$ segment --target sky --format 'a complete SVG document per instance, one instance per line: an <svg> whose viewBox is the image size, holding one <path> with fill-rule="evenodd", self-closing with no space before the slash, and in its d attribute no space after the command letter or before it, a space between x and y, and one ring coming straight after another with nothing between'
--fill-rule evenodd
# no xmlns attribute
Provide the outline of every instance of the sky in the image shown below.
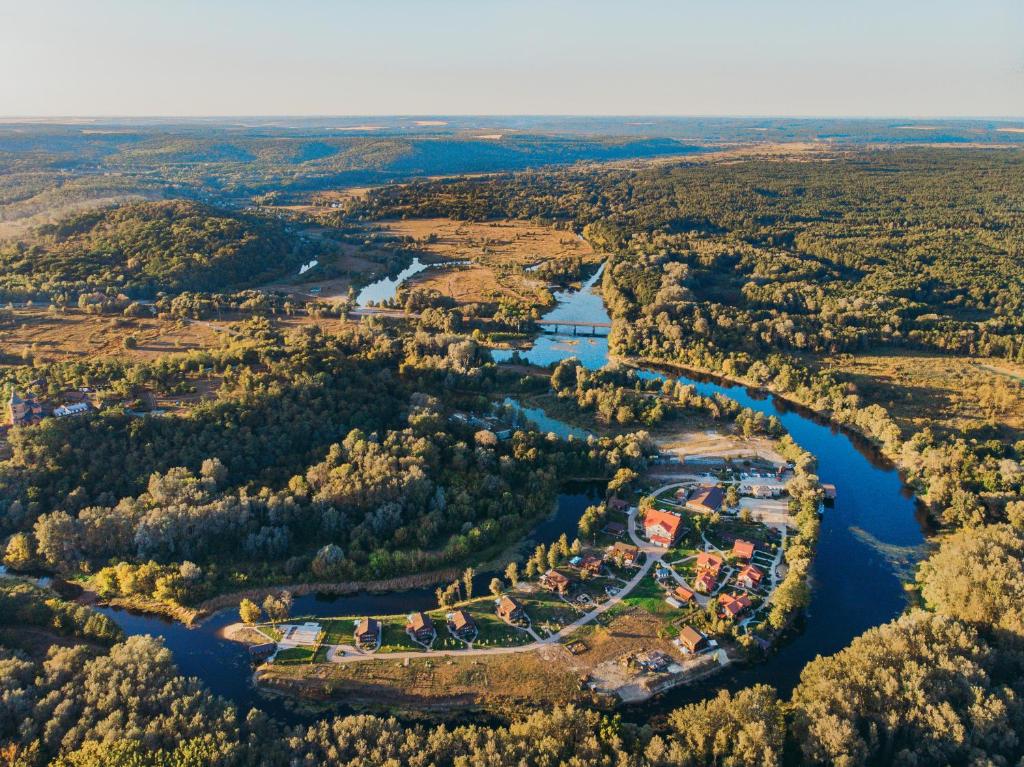
<svg viewBox="0 0 1024 767"><path fill-rule="evenodd" d="M964 117L1024 117L1024 0L540 0L4 0L0 4L0 116L394 115L716 115Z"/></svg>

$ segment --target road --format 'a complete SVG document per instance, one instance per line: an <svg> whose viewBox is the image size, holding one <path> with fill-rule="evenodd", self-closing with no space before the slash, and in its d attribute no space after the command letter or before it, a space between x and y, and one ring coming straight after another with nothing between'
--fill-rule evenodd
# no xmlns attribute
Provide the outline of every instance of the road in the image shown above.
<svg viewBox="0 0 1024 767"><path fill-rule="evenodd" d="M328 648L328 658L335 663L345 663L365 661L377 658L392 660L413 659L437 656L479 656L529 652L558 643L583 626L592 622L600 615L616 606L638 585L656 563L661 562L662 549L640 538L637 529L637 508L630 510L628 520L628 533L634 544L646 555L644 563L633 577L615 595L550 636L522 645L511 647L435 650L425 652L412 651L381 654L365 653L350 645L323 645Z"/></svg>

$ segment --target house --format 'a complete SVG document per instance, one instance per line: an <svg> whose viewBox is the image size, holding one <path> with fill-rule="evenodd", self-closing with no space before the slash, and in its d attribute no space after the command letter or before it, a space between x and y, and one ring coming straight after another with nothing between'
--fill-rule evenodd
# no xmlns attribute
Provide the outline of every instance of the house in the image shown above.
<svg viewBox="0 0 1024 767"><path fill-rule="evenodd" d="M686 651L692 654L697 652L702 649L706 644L706 637L698 631L686 624L680 631L679 643Z"/></svg>
<svg viewBox="0 0 1024 767"><path fill-rule="evenodd" d="M752 565L748 564L742 569L737 577L737 582L739 585L749 589L757 588L760 584L764 576L760 570Z"/></svg>
<svg viewBox="0 0 1024 767"><path fill-rule="evenodd" d="M251 659L255 662L263 662L272 655L277 649L276 643L272 642L250 645L248 649Z"/></svg>
<svg viewBox="0 0 1024 767"><path fill-rule="evenodd" d="M378 644L381 632L381 626L379 621L373 618L365 617L358 622L354 634L355 641L360 647L369 648L376 648Z"/></svg>
<svg viewBox="0 0 1024 767"><path fill-rule="evenodd" d="M498 600L497 607L497 613L500 618L508 623L518 623L526 620L526 613L521 603L513 597L504 595Z"/></svg>
<svg viewBox="0 0 1024 767"><path fill-rule="evenodd" d="M683 521L681 516L667 511L651 508L646 511L644 517L645 534L652 543L667 548L673 545L677 539L681 530Z"/></svg>
<svg viewBox="0 0 1024 767"><path fill-rule="evenodd" d="M429 616L422 612L415 612L409 615L406 626L406 630L414 636L419 642L428 643L432 641L436 634L432 621Z"/></svg>
<svg viewBox="0 0 1024 767"><path fill-rule="evenodd" d="M13 426L26 426L38 424L43 419L43 410L41 404L31 397L19 397L16 392L12 391L8 404L8 415L10 422Z"/></svg>
<svg viewBox="0 0 1024 767"><path fill-rule="evenodd" d="M629 505L626 501L616 496L612 496L607 502L607 508L610 510L620 512L624 512L628 511Z"/></svg>
<svg viewBox="0 0 1024 767"><path fill-rule="evenodd" d="M639 554L639 550L636 546L622 542L616 542L613 546L608 549L607 558L615 562L621 561L624 566L635 566Z"/></svg>
<svg viewBox="0 0 1024 767"><path fill-rule="evenodd" d="M686 604L695 599L695 595L693 591L679 584L674 590L672 595L683 604Z"/></svg>
<svg viewBox="0 0 1024 767"><path fill-rule="evenodd" d="M626 531L625 525L617 522L610 522L604 527L604 532L615 537L622 537Z"/></svg>
<svg viewBox="0 0 1024 767"><path fill-rule="evenodd" d="M692 511L711 514L720 512L724 502L724 493L720 487L716 486L706 486L695 489L686 502L686 508Z"/></svg>
<svg viewBox="0 0 1024 767"><path fill-rule="evenodd" d="M751 481L746 481L740 483L740 493L762 499L777 498L782 494L783 489L779 484L774 484Z"/></svg>
<svg viewBox="0 0 1024 767"><path fill-rule="evenodd" d="M737 539L734 543L732 551L732 555L738 559L749 560L753 557L755 550L755 543Z"/></svg>
<svg viewBox="0 0 1024 767"><path fill-rule="evenodd" d="M581 570L588 573L592 576L596 576L600 574L604 562L599 558L591 554L583 555L581 566Z"/></svg>
<svg viewBox="0 0 1024 767"><path fill-rule="evenodd" d="M672 571L666 567L662 566L658 566L655 571L654 575L655 579L661 583L664 583L672 579Z"/></svg>
<svg viewBox="0 0 1024 767"><path fill-rule="evenodd" d="M556 570L551 569L540 577L540 585L547 590L552 591L564 596L569 591L571 584L570 579Z"/></svg>
<svg viewBox="0 0 1024 767"><path fill-rule="evenodd" d="M715 588L717 584L717 577L708 570L703 570L698 573L694 581L695 588L700 592L710 594Z"/></svg>
<svg viewBox="0 0 1024 767"><path fill-rule="evenodd" d="M730 594L722 594L719 599L722 617L734 619L751 606L752 602L748 596L744 595L735 596Z"/></svg>
<svg viewBox="0 0 1024 767"><path fill-rule="evenodd" d="M449 617L448 626L450 632L462 638L468 637L477 633L477 627L472 617L464 610L459 609L453 612Z"/></svg>
<svg viewBox="0 0 1024 767"><path fill-rule="evenodd" d="M709 572L712 576L717 577L724 563L722 557L714 553L708 552L702 552L697 555L696 562L696 570L699 572L705 571Z"/></svg>
<svg viewBox="0 0 1024 767"><path fill-rule="evenodd" d="M59 418L79 415L88 412L90 408L89 402L81 402L67 403L54 409L53 415Z"/></svg>

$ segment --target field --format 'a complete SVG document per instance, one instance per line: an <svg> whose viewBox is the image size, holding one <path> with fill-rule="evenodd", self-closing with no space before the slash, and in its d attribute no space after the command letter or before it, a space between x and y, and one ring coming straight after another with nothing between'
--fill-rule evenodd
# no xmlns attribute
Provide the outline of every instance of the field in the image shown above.
<svg viewBox="0 0 1024 767"><path fill-rule="evenodd" d="M473 262L469 267L424 273L415 283L420 286L437 290L461 303L493 302L505 297L538 306L549 306L553 300L543 281L532 277L523 270L541 264L568 264L580 260L584 264L598 264L601 258L586 241L576 237L573 233L520 221L465 222L448 219L416 219L382 223L387 232L397 236L414 238L417 250L434 259Z"/></svg>
<svg viewBox="0 0 1024 767"><path fill-rule="evenodd" d="M929 425L941 435L962 434L1018 440L1024 437L1024 366L1000 360L907 353L847 356L830 359L829 364L843 378L855 384L859 395L869 404L876 403L887 409L907 436Z"/></svg>
<svg viewBox="0 0 1024 767"><path fill-rule="evenodd" d="M9 364L34 359L37 364L80 357L117 356L150 359L169 353L182 352L218 345L217 332L208 324L143 317L137 318L92 314L68 307L63 313L52 313L45 307L26 307L12 309L13 321L0 326L0 359ZM134 349L125 348L124 339L129 336L135 337L137 343Z"/></svg>

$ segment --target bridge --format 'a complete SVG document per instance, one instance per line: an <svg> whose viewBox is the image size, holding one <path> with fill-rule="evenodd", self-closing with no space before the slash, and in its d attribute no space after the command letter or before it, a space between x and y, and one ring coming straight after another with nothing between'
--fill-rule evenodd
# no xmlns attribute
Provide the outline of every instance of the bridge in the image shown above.
<svg viewBox="0 0 1024 767"><path fill-rule="evenodd" d="M605 322L593 322L566 320L541 320L536 323L540 328L542 333L556 334L561 333L568 334L568 330L560 330L560 328L572 328L572 335L606 336L608 333L599 333L597 329L604 328L610 331L611 323Z"/></svg>

